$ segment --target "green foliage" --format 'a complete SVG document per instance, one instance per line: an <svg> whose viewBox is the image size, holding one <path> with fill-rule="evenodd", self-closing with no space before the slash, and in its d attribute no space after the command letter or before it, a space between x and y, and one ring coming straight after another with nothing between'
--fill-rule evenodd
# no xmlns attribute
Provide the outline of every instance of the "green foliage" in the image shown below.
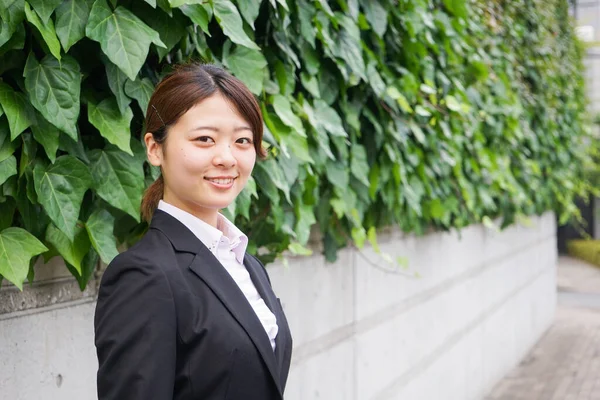
<svg viewBox="0 0 600 400"><path fill-rule="evenodd" d="M99 259L108 264L119 248L134 243L146 229L139 217L141 193L158 174L146 161L140 131L152 89L171 63L200 60L226 66L259 96L265 119L269 159L257 165L247 188L225 212L251 237L250 251L261 249L261 258L267 263L286 250L294 254L309 254L306 245L315 222L321 231L325 256L333 261L337 250L352 241L359 247L368 241L377 248L376 228L395 224L406 232L422 233L429 228L451 230L501 217L505 227L524 216L555 210L563 222L577 213L573 200L590 190L583 176L588 136L584 115L582 50L569 23L566 0L515 0L495 3L481 0L145 0L0 0L0 275L21 288L34 260L42 251L45 258L60 254L83 290Z"/></svg>

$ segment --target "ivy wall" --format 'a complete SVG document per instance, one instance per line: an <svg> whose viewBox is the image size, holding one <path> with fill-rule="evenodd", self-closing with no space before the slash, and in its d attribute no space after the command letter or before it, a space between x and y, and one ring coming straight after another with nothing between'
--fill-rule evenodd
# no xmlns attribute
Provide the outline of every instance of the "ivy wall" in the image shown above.
<svg viewBox="0 0 600 400"><path fill-rule="evenodd" d="M144 188L160 173L147 164L141 139L143 118L153 86L173 63L197 60L223 65L245 82L260 99L267 126L265 140L271 157L257 165L247 188L226 212L251 238L250 250L268 262L285 250L305 255L311 225L320 227L325 257L333 261L339 248L351 242L360 247L369 239L376 247L376 227L396 225L406 232L422 233L428 228L451 230L501 217L504 226L526 216L554 209L563 221L575 214L574 199L588 190L581 176L586 157L582 52L568 17L567 0L203 0L0 0L0 275L20 288L37 258L61 255L83 289L100 260L108 263L117 253L117 247L135 242L147 227L140 221L140 201Z"/></svg>

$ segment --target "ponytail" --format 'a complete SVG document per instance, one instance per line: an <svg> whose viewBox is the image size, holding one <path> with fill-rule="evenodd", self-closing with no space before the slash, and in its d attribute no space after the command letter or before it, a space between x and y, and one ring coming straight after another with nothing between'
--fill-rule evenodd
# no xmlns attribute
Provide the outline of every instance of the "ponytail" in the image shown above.
<svg viewBox="0 0 600 400"><path fill-rule="evenodd" d="M141 215L143 220L150 223L155 210L157 209L160 200L162 199L164 191L164 180L161 174L158 179L153 182L146 190L143 197L141 204Z"/></svg>

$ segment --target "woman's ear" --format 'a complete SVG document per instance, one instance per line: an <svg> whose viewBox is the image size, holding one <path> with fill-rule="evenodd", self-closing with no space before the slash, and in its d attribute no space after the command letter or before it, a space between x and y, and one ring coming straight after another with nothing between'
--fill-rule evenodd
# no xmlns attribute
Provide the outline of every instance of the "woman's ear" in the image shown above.
<svg viewBox="0 0 600 400"><path fill-rule="evenodd" d="M145 134L144 139L146 145L147 153L147 158L151 165L156 166L161 166L163 157L162 149L162 145L155 141L152 133L149 132Z"/></svg>

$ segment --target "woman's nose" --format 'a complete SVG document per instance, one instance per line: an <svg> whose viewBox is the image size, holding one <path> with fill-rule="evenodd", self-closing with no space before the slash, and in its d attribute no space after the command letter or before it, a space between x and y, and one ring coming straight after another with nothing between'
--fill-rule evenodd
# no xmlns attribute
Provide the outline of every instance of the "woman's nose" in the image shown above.
<svg viewBox="0 0 600 400"><path fill-rule="evenodd" d="M223 144L225 145L217 146L217 152L214 157L213 162L217 165L228 167L232 167L236 164L236 160L232 152L231 146L227 144Z"/></svg>

